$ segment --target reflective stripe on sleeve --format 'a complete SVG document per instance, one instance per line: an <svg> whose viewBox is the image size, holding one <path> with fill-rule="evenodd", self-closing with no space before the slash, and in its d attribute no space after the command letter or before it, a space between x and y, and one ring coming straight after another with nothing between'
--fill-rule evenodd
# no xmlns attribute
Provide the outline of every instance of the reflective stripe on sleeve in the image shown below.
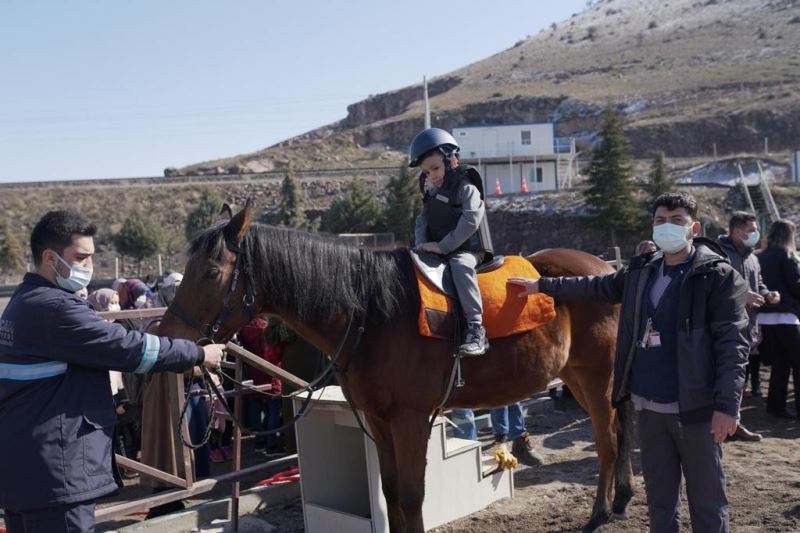
<svg viewBox="0 0 800 533"><path fill-rule="evenodd" d="M154 335L146 333L145 336L145 343L140 364L134 371L134 373L145 373L149 372L157 360L160 349L160 338Z"/></svg>
<svg viewBox="0 0 800 533"><path fill-rule="evenodd" d="M0 379L4 379L20 381L26 381L49 378L66 373L68 364L64 362L46 362L48 363L26 364L22 364L0 363Z"/></svg>

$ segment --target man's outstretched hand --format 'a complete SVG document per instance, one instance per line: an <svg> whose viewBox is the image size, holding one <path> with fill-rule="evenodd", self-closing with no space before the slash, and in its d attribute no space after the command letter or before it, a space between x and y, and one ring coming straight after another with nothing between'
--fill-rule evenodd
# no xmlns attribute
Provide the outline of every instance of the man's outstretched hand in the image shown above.
<svg viewBox="0 0 800 533"><path fill-rule="evenodd" d="M528 278L512 277L507 280L507 283L515 285L520 285L525 289L518 294L518 298L524 298L531 294L535 294L539 292L538 284L539 280L535 280Z"/></svg>

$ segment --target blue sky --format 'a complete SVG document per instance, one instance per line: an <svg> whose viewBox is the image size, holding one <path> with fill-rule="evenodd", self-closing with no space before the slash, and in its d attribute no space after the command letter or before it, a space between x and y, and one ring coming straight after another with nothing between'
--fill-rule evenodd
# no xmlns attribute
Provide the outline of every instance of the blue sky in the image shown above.
<svg viewBox="0 0 800 533"><path fill-rule="evenodd" d="M0 4L0 182L161 175L163 168L254 151L346 116L346 106L368 96L419 82L424 74L435 77L508 48L520 39L583 9L586 0L547 2L541 0L436 2L330 1L255 1L215 2L204 0L121 1L7 0Z"/></svg>

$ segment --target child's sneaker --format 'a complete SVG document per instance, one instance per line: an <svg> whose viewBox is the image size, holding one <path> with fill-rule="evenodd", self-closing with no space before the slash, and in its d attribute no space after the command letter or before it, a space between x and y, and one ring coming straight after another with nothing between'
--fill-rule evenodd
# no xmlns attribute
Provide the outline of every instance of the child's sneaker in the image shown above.
<svg viewBox="0 0 800 533"><path fill-rule="evenodd" d="M474 356L479 356L485 354L489 347L489 344L486 335L485 329L480 323L472 323L468 325L464 343L459 347L460 355L469 357Z"/></svg>
<svg viewBox="0 0 800 533"><path fill-rule="evenodd" d="M210 458L212 462L217 463L221 463L225 461L225 458L221 449L215 449L210 451Z"/></svg>

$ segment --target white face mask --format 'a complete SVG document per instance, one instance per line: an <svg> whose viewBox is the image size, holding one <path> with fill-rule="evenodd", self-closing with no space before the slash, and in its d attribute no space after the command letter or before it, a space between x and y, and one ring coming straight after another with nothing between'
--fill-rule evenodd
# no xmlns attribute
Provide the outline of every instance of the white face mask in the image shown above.
<svg viewBox="0 0 800 533"><path fill-rule="evenodd" d="M134 303L134 307L138 309L139 308L143 308L147 305L147 300L146 295L143 294L136 299Z"/></svg>
<svg viewBox="0 0 800 533"><path fill-rule="evenodd" d="M755 247L758 243L760 239L760 234L758 230L756 230L748 234L747 238L742 241L745 246L749 248Z"/></svg>
<svg viewBox="0 0 800 533"><path fill-rule="evenodd" d="M108 311L113 312L117 312L121 310L120 304L116 303L113 303L108 305Z"/></svg>
<svg viewBox="0 0 800 533"><path fill-rule="evenodd" d="M683 226L670 223L664 223L653 227L653 240L659 248L660 248L666 253L673 254L681 251L689 246L690 238L691 225L687 226Z"/></svg>
<svg viewBox="0 0 800 533"><path fill-rule="evenodd" d="M71 265L64 260L60 255L56 254L56 257L66 266L70 269L70 273L68 277L62 277L56 268L52 267L56 275L56 281L58 286L67 291L74 293L87 287L91 280L93 272L93 267L84 267L77 265Z"/></svg>

